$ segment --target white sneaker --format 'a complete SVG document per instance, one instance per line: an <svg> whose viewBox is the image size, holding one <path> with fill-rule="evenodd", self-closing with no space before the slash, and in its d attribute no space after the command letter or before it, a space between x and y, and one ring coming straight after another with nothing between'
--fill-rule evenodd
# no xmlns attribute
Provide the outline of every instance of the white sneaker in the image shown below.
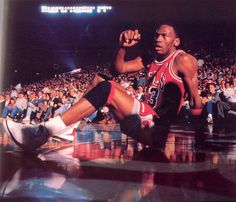
<svg viewBox="0 0 236 202"><path fill-rule="evenodd" d="M11 120L4 120L3 125L5 130L11 137L15 144L21 148L26 151L33 151L40 147L41 146L46 143L49 136L47 129L42 125L35 125L27 124L17 123Z"/></svg>

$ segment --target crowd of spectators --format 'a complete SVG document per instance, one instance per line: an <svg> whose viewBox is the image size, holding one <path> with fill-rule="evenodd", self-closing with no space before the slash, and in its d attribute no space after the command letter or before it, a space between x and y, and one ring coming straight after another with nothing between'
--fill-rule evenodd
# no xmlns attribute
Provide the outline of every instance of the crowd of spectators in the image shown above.
<svg viewBox="0 0 236 202"><path fill-rule="evenodd" d="M0 96L1 108L2 108L1 113L2 118L10 118L18 121L29 122L39 122L47 120L67 110L83 96L88 88L96 73L99 72L104 75L109 75L109 67L106 65L102 67L96 66L92 67L90 66L79 70L56 75L52 79L43 81L38 81L34 83L23 85L19 84L3 91ZM141 72L134 74L130 74L129 76L123 75L118 76L114 79L120 83L123 87L127 89L127 93L131 94L139 99L143 99L143 87L138 84L139 77L142 77L143 73ZM90 122L94 120L105 122L114 122L114 117L108 107L105 107L90 116L85 118L85 121ZM138 90L130 89L137 85Z"/></svg>
<svg viewBox="0 0 236 202"><path fill-rule="evenodd" d="M195 55L198 60L198 71L199 89L199 93L201 96L204 109L203 113L205 114L207 122L211 124L213 123L213 119L225 120L225 118L229 112L235 115L236 107L236 56L234 52L229 50L225 48L223 44L220 44L220 47L211 51L211 55L202 49L197 53Z"/></svg>
<svg viewBox="0 0 236 202"><path fill-rule="evenodd" d="M29 84L13 86L3 91L0 96L1 108L1 114L2 118L9 118L25 122L39 122L47 120L63 112L68 109L84 95L89 87L96 73L100 72L102 74L110 76L110 65L97 66L91 66L62 74L55 75L51 80L39 81ZM236 55L222 46L217 50L210 53L202 49L196 53L191 53L197 58L198 62L199 93L201 96L203 105L206 109L207 119L208 123L213 123L213 108L221 110L218 115L216 111L216 116L220 115L224 119L224 114L231 110L235 111L236 95ZM145 71L138 71L140 72L119 75L113 78L117 82L132 96L140 100L143 100L145 96ZM96 121L100 123L114 123L115 121L113 114L108 107L104 107L85 119L86 122ZM188 103L185 103L184 107L188 107ZM226 106L224 103L231 104ZM221 102L221 104L215 104Z"/></svg>

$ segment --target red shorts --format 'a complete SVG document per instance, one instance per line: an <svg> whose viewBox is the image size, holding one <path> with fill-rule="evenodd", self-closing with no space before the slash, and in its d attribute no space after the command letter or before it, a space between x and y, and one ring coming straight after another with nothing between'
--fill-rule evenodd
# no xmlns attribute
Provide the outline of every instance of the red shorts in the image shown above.
<svg viewBox="0 0 236 202"><path fill-rule="evenodd" d="M159 117L152 107L146 103L145 102L141 102L138 100L134 98L134 102L132 112L132 114L138 114L140 118L141 122L141 128L148 127L153 127L155 123L154 122L153 117L155 116L159 118Z"/></svg>

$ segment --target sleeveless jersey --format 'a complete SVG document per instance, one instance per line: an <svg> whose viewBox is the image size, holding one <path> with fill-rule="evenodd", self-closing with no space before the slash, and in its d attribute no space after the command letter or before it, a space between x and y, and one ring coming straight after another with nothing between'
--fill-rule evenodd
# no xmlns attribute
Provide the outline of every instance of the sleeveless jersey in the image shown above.
<svg viewBox="0 0 236 202"><path fill-rule="evenodd" d="M166 116L171 115L176 115L180 110L182 106L184 99L184 91L185 93L184 85L182 79L173 72L172 68L175 57L179 54L185 52L181 50L176 50L169 56L164 60L160 62L154 60L148 67L148 71L147 78L148 84L146 92L146 101L157 113L161 118L162 114Z"/></svg>

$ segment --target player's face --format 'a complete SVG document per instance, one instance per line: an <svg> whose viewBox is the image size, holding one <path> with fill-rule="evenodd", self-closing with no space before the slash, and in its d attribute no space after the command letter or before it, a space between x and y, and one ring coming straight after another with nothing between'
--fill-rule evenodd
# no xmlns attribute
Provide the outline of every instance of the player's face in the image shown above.
<svg viewBox="0 0 236 202"><path fill-rule="evenodd" d="M172 27L168 25L162 25L156 30L155 39L155 49L156 53L165 57L169 56L175 49L176 51L176 47L179 45L180 41L178 37L177 38L174 30L173 27Z"/></svg>

